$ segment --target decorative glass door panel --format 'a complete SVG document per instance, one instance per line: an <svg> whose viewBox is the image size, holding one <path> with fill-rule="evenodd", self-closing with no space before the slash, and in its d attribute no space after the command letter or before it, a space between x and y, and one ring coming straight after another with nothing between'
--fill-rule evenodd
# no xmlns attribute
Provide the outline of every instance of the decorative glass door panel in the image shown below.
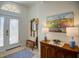
<svg viewBox="0 0 79 59"><path fill-rule="evenodd" d="M16 19L10 19L10 33L9 40L9 44L14 44L18 43L18 20Z"/></svg>
<svg viewBox="0 0 79 59"><path fill-rule="evenodd" d="M0 47L3 47L4 45L4 17L1 17L0 15Z"/></svg>
<svg viewBox="0 0 79 59"><path fill-rule="evenodd" d="M5 51L6 50L17 46L20 45L19 40L19 23L18 19L20 19L18 17L5 15L0 15L0 51Z"/></svg>

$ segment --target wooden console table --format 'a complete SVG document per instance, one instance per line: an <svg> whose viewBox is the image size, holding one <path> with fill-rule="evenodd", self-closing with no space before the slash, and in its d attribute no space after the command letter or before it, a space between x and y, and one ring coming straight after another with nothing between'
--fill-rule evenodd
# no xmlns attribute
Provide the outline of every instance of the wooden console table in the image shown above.
<svg viewBox="0 0 79 59"><path fill-rule="evenodd" d="M40 43L41 47L40 45L41 51L40 50L41 54L41 58L76 58L77 56L78 53L79 55L79 49L76 45L74 48L70 48L68 44L63 44L65 45L61 47L54 45L48 43L50 42L46 42L42 41Z"/></svg>
<svg viewBox="0 0 79 59"><path fill-rule="evenodd" d="M35 42L31 40L26 40L26 46L30 47L32 50L34 49L36 42Z"/></svg>

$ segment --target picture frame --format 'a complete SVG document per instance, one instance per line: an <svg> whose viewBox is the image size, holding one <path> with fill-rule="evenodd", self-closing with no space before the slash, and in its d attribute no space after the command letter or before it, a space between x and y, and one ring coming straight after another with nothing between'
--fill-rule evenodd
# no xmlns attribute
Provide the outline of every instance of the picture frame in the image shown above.
<svg viewBox="0 0 79 59"><path fill-rule="evenodd" d="M64 13L52 16L48 16L46 22L48 29L49 27L49 32L55 32L66 33L66 27L70 27L74 26L74 13L72 12L66 12L68 13Z"/></svg>

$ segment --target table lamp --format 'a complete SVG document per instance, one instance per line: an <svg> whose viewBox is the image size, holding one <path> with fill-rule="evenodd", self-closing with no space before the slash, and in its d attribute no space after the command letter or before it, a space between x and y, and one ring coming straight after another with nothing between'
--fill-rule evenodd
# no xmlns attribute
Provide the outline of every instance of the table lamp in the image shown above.
<svg viewBox="0 0 79 59"><path fill-rule="evenodd" d="M45 35L44 38L46 42L47 40L47 33L49 32L49 28L47 26L45 22L43 29L44 35Z"/></svg>
<svg viewBox="0 0 79 59"><path fill-rule="evenodd" d="M67 39L70 40L68 42L71 48L75 48L74 47L78 39L78 27L67 27L66 30Z"/></svg>

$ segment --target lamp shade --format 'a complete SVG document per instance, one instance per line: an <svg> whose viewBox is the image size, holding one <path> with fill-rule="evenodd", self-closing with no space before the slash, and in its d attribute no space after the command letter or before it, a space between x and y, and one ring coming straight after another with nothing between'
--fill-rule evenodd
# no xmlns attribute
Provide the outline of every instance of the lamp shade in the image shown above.
<svg viewBox="0 0 79 59"><path fill-rule="evenodd" d="M78 27L70 27L66 28L66 30L67 34L66 32L67 36L74 36L78 37Z"/></svg>
<svg viewBox="0 0 79 59"><path fill-rule="evenodd" d="M48 28L46 23L43 24L43 29L42 29L44 33L48 33L49 32L49 28Z"/></svg>
<svg viewBox="0 0 79 59"><path fill-rule="evenodd" d="M46 34L47 33L49 32L49 28L43 28L43 30Z"/></svg>

